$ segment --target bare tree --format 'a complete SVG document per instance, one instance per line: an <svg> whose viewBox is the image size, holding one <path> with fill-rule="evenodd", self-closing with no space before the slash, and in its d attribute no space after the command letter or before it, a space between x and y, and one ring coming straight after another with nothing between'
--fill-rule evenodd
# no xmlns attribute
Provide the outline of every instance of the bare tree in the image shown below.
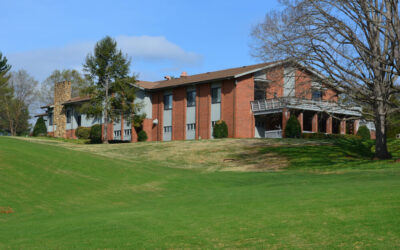
<svg viewBox="0 0 400 250"><path fill-rule="evenodd" d="M26 127L27 121L29 119L29 115L28 110L30 105L34 103L38 95L37 86L38 82L31 77L25 70L20 70L17 72L12 72L8 83L9 87L12 91L13 95L3 96L3 105L4 113L8 123L10 132L14 137L17 133L19 127Z"/></svg>
<svg viewBox="0 0 400 250"><path fill-rule="evenodd" d="M383 159L390 158L386 142L386 135L387 117L390 113L398 111L399 107L391 101L393 96L400 92L398 81L399 72L398 68L399 56L399 25L398 0L301 0L297 1L284 0L280 2L286 7L281 11L274 11L267 14L264 21L254 28L252 34L255 40L254 55L263 59L280 58L292 58L305 66L316 70L326 76L324 84L340 93L344 93L350 100L362 106L365 113L374 119L376 130L376 157Z"/></svg>
<svg viewBox="0 0 400 250"><path fill-rule="evenodd" d="M51 75L44 80L41 84L41 92L40 99L41 103L45 105L52 104L54 101L54 84L60 82L66 81L70 81L72 86L72 97L76 97L80 95L80 90L87 87L88 83L85 78L81 74L81 73L76 70L72 70L66 69L68 70L54 70Z"/></svg>

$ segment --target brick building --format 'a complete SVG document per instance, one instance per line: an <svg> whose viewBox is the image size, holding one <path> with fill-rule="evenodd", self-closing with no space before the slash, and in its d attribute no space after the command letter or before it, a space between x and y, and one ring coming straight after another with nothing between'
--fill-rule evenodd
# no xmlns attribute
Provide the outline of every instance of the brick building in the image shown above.
<svg viewBox="0 0 400 250"><path fill-rule="evenodd" d="M335 92L324 85L324 79L318 74L291 61L280 61L240 67L194 75L188 75L184 71L179 78L166 76L164 80L154 82L138 81L135 86L137 90L137 101L143 104L142 113L146 114L146 118L143 124L143 128L146 132L150 141L208 139L212 138L213 124L219 120L224 120L228 127L228 138L277 138L284 137L285 126L290 115L295 115L299 119L303 133L355 133L358 128L358 119L361 115L359 107L342 106L338 104L338 98ZM46 109L46 122L49 134L62 137L75 138L75 129L80 126L88 127L102 122L101 118L89 118L84 114L79 114L77 107L89 99L85 97L71 98L70 84L65 82L56 84L54 104L42 107ZM110 139L136 141L137 137L135 131L129 123L121 117L120 121L110 123L109 129Z"/></svg>

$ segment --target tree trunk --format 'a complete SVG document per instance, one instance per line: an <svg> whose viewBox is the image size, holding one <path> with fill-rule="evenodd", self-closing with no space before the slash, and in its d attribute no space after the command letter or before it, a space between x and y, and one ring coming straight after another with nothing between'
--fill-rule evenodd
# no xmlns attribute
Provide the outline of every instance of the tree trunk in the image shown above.
<svg viewBox="0 0 400 250"><path fill-rule="evenodd" d="M103 130L104 137L103 144L108 144L108 110L108 88L109 86L108 81L108 77L107 75L105 82L106 80L105 86L106 84L105 89L106 94L105 99L104 117L104 132Z"/></svg>
<svg viewBox="0 0 400 250"><path fill-rule="evenodd" d="M377 107L375 120L376 132L376 141L375 145L376 147L375 152L375 156L379 159L387 159L391 158L391 156L387 149L386 126L386 114L384 111L384 105L383 101L379 101Z"/></svg>

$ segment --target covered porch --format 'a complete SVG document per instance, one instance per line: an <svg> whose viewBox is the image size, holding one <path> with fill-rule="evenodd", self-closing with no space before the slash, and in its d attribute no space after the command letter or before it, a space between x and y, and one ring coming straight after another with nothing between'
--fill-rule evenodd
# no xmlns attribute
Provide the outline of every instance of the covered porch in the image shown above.
<svg viewBox="0 0 400 250"><path fill-rule="evenodd" d="M296 116L300 124L302 133L314 133L337 134L355 134L358 129L358 117L361 116L359 107L352 107L348 109L344 109L335 103L322 101L317 101L292 98L278 98L267 100L261 100L252 102L252 108L255 118L255 138L281 138L285 137L285 130L287 122L292 114Z"/></svg>

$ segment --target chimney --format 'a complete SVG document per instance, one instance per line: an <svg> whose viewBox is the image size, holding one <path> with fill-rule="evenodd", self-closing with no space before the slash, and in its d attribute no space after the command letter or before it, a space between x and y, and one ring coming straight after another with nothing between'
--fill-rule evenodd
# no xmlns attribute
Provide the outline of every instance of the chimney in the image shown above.
<svg viewBox="0 0 400 250"><path fill-rule="evenodd" d="M188 72L182 72L180 76L180 77L184 77L188 76L187 73Z"/></svg>
<svg viewBox="0 0 400 250"><path fill-rule="evenodd" d="M171 76L165 76L163 77L167 80L171 80Z"/></svg>

